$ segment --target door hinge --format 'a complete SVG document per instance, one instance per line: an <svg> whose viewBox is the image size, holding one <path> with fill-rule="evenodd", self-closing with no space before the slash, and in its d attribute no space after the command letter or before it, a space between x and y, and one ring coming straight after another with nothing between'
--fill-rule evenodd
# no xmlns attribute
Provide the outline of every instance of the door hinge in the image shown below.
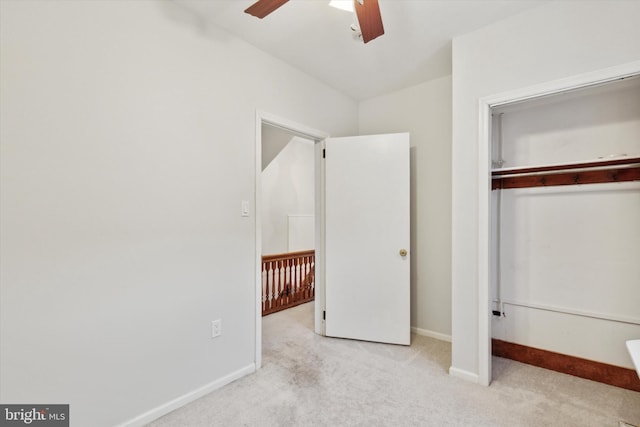
<svg viewBox="0 0 640 427"><path fill-rule="evenodd" d="M323 320L326 320L326 312L327 311L323 310L323 318L322 316Z"/></svg>
<svg viewBox="0 0 640 427"><path fill-rule="evenodd" d="M322 153L322 157L325 158L326 158L326 149L323 149Z"/></svg>

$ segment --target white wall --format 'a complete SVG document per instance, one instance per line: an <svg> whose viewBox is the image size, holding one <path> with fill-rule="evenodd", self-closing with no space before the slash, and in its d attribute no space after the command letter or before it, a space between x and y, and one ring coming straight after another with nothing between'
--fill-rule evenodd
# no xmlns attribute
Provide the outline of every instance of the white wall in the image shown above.
<svg viewBox="0 0 640 427"><path fill-rule="evenodd" d="M268 165L287 145L291 141L293 134L283 129L272 126L266 124L262 124L261 129L262 149L261 153L262 157L262 170L264 170Z"/></svg>
<svg viewBox="0 0 640 427"><path fill-rule="evenodd" d="M288 215L314 215L314 142L298 137L293 137L289 143L269 164L262 172L262 240L263 255L276 254L289 252L289 228ZM313 221L311 221L307 235L313 236ZM314 249L313 242L303 250Z"/></svg>
<svg viewBox="0 0 640 427"><path fill-rule="evenodd" d="M506 317L494 318L493 336L503 340L633 369L633 365L625 346L625 340L640 338L640 290L637 286L640 280L640 264L637 259L640 249L640 182L503 190L501 225L501 298L507 303L504 307ZM639 324L631 324L623 321L634 321Z"/></svg>
<svg viewBox="0 0 640 427"><path fill-rule="evenodd" d="M502 114L503 153L504 167L513 167L588 161L625 155L629 157L640 157L640 78L633 78L557 95L494 109ZM495 140L498 134L497 130L493 135Z"/></svg>
<svg viewBox="0 0 640 427"><path fill-rule="evenodd" d="M447 339L451 333L451 76L446 76L416 86L361 102L359 110L359 126L361 134L410 132L411 150L411 324L424 333Z"/></svg>
<svg viewBox="0 0 640 427"><path fill-rule="evenodd" d="M121 423L201 387L252 368L255 352L255 219L240 217L241 200L253 200L255 192L255 121L257 108L335 135L355 134L357 127L357 103L229 34L203 24L170 2L73 1L0 1L0 89L1 191L0 400L4 403L70 403L72 425L106 426ZM211 319L223 320L223 336L211 340Z"/></svg>
<svg viewBox="0 0 640 427"><path fill-rule="evenodd" d="M479 273L483 267L478 264L478 239L480 228L488 225L479 222L478 189L479 98L535 85L631 62L640 58L640 28L637 24L637 18L640 14L640 2L551 2L550 3L455 39L453 43L453 81L452 216L452 333L453 337L452 372L469 379L479 379L479 339L487 339L478 335L478 295Z"/></svg>

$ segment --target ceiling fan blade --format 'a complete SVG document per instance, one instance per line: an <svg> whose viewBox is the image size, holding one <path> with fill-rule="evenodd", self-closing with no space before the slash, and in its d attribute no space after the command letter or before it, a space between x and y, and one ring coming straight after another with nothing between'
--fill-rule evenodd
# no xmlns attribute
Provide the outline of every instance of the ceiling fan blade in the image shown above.
<svg viewBox="0 0 640 427"><path fill-rule="evenodd" d="M244 11L247 13L261 19L265 17L277 9L289 0L259 0Z"/></svg>
<svg viewBox="0 0 640 427"><path fill-rule="evenodd" d="M384 29L378 2L378 0L364 0L361 5L359 0L354 0L355 8L364 44L384 34Z"/></svg>

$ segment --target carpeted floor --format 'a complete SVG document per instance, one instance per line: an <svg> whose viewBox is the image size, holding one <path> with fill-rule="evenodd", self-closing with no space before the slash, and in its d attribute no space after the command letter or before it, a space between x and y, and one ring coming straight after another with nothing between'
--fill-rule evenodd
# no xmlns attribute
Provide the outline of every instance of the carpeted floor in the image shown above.
<svg viewBox="0 0 640 427"><path fill-rule="evenodd" d="M640 425L640 393L626 390L542 369L500 358L493 358L493 384L488 388L450 377L447 372L450 362L450 343L420 336L413 336L411 346L407 347L321 337L313 333L313 302L304 305L263 318L263 367L255 373L228 385L150 424L155 427L174 426L472 426L506 426L618 427L621 420Z"/></svg>

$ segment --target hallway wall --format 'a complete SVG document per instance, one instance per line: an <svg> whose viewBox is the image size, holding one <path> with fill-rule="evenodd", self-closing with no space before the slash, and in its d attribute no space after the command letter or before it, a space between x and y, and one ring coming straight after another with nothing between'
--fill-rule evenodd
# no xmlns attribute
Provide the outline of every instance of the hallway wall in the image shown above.
<svg viewBox="0 0 640 427"><path fill-rule="evenodd" d="M308 215L313 216L315 203L314 194L314 142L298 137L293 137L287 145L269 164L262 173L262 254L266 255L290 252L289 243L289 233L299 231L312 236L314 232L313 220L310 221L310 230L298 230L294 227L290 230L288 215ZM314 249L313 242L303 250Z"/></svg>

